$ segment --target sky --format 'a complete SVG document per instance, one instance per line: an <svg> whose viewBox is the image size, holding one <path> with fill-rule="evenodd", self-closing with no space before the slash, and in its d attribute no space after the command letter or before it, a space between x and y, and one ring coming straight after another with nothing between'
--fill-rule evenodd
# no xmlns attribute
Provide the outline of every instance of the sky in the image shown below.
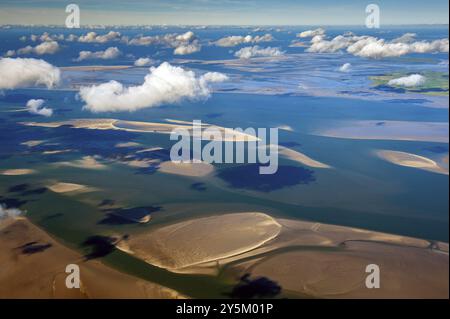
<svg viewBox="0 0 450 319"><path fill-rule="evenodd" d="M74 0L70 1L52 0L0 0L0 24L50 24L63 25L67 16L65 9L66 5L72 2L80 7L82 25L100 24L105 25L134 25L138 24L153 25L167 24L172 25L363 25L366 18L365 8L369 3L376 3L380 8L381 25L428 24L448 24L449 18L448 14L449 6L448 0L380 0L376 1L352 0L312 0L307 1L299 0L127 0L103 0L99 1L89 0Z"/></svg>

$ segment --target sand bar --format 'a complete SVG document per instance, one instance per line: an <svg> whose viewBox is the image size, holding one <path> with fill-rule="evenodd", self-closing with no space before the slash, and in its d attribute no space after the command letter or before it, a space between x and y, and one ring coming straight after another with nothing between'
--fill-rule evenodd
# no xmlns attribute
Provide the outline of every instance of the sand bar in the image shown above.
<svg viewBox="0 0 450 319"><path fill-rule="evenodd" d="M81 129L115 130L120 130L132 132L147 133L170 134L174 131L183 131L195 138L201 138L204 140L211 140L215 139L207 134L198 137L193 131L192 123L188 122L175 124L169 123L145 122L137 121L128 121L113 119L76 119L74 120L56 122L22 122L21 124L29 126L34 126L52 128L57 128L66 125ZM223 141L256 141L260 139L252 135L232 129L204 123L202 123L201 129L203 133L206 129L213 129L221 134Z"/></svg>
<svg viewBox="0 0 450 319"><path fill-rule="evenodd" d="M57 183L52 184L47 186L50 190L56 193L81 193L90 192L95 190L95 188L89 187L85 185L83 185L72 183L57 182Z"/></svg>
<svg viewBox="0 0 450 319"><path fill-rule="evenodd" d="M237 255L256 248L273 239L279 234L281 227L275 220L266 214L249 212L214 216L190 220L163 227L151 232L138 234L130 237L128 244L130 250L138 257L153 265L175 271L188 267Z"/></svg>
<svg viewBox="0 0 450 319"><path fill-rule="evenodd" d="M449 124L444 122L420 122L398 121L383 121L385 120L375 121L349 121L340 123L333 128L329 128L315 132L315 135L338 138L351 139L386 140L424 141L449 143Z"/></svg>
<svg viewBox="0 0 450 319"><path fill-rule="evenodd" d="M414 168L428 171L441 174L449 175L448 167L442 167L436 162L426 157L409 153L397 151L387 150L380 150L375 152L376 155L382 159L394 164L406 167Z"/></svg>
<svg viewBox="0 0 450 319"><path fill-rule="evenodd" d="M193 163L178 163L170 161L167 161L160 164L158 171L164 173L192 177L204 177L210 175L214 170L214 165L205 162Z"/></svg>
<svg viewBox="0 0 450 319"><path fill-rule="evenodd" d="M36 170L30 169L8 169L6 170L0 171L0 174L6 176L16 176L27 175L36 173Z"/></svg>

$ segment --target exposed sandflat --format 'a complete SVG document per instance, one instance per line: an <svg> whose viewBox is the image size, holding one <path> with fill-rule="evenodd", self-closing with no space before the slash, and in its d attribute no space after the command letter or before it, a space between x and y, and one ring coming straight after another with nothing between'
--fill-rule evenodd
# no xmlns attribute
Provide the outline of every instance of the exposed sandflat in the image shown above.
<svg viewBox="0 0 450 319"><path fill-rule="evenodd" d="M154 265L176 271L191 266L237 255L251 250L260 246L274 238L279 234L281 227L275 220L266 214L258 213L237 213L194 219L163 227L151 232L131 236L127 244L129 248L138 257Z"/></svg>
<svg viewBox="0 0 450 319"><path fill-rule="evenodd" d="M0 171L0 174L6 176L14 176L27 175L36 173L36 171L32 169L6 169L8 170L4 170Z"/></svg>
<svg viewBox="0 0 450 319"><path fill-rule="evenodd" d="M213 140L213 137L205 135L206 136L198 136L193 133L192 123L188 122L169 120L169 123L144 122L138 121L128 121L113 119L76 119L74 120L56 122L24 122L20 124L30 126L34 126L52 128L56 128L65 125L69 125L74 128L87 129L110 130L122 130L132 132L169 134L173 131L179 130L183 130L195 138L200 138L204 140ZM213 129L220 133L223 141L256 141L259 139L252 135L232 129L204 123L203 122L201 128L202 132L208 129Z"/></svg>
<svg viewBox="0 0 450 319"><path fill-rule="evenodd" d="M398 121L348 121L340 124L333 128L328 128L317 132L314 134L321 136L350 139L386 140L428 141L431 142L438 142L449 143L449 137L448 133L449 127L448 123L438 122L420 122Z"/></svg>
<svg viewBox="0 0 450 319"><path fill-rule="evenodd" d="M251 270L253 277L264 276L275 281L286 290L320 298L448 298L448 255L438 254L429 250L407 247L399 247L376 243L357 242L346 244L345 251L340 252L326 251L301 251L281 253L255 265ZM380 267L381 275L381 289L366 289L365 282L367 274L365 270L368 264L376 264Z"/></svg>
<svg viewBox="0 0 450 319"><path fill-rule="evenodd" d="M73 183L57 182L58 183L54 183L47 186L50 190L56 193L81 193L93 191L94 189L85 185L82 185Z"/></svg>
<svg viewBox="0 0 450 319"><path fill-rule="evenodd" d="M210 175L214 170L214 165L205 162L193 163L177 163L169 161L165 161L167 162L162 162L159 166L159 172L170 174L185 176L194 177L202 177Z"/></svg>
<svg viewBox="0 0 450 319"><path fill-rule="evenodd" d="M183 297L175 291L119 272L106 266L97 260L84 261L80 254L61 245L48 235L25 219L21 218L15 220L11 219L0 221L0 298L176 298ZM66 274L65 267L72 263L79 265L81 278L81 289L67 289L65 285ZM50 244L51 246L43 251L32 254L23 254L19 247L31 242L36 242L40 244Z"/></svg>
<svg viewBox="0 0 450 319"><path fill-rule="evenodd" d="M81 159L68 162L58 162L53 164L56 166L63 166L79 168L86 169L105 169L108 167L107 166L99 162L98 162L96 158L92 156L85 156L81 158Z"/></svg>
<svg viewBox="0 0 450 319"><path fill-rule="evenodd" d="M331 166L313 159L304 154L294 150L282 146L278 146L278 151L280 155L286 158L299 163L315 168L331 168Z"/></svg>
<svg viewBox="0 0 450 319"><path fill-rule="evenodd" d="M381 158L391 163L402 166L425 170L436 173L448 175L449 173L448 167L442 167L436 162L426 157L404 152L388 150L380 150L376 151L376 155Z"/></svg>

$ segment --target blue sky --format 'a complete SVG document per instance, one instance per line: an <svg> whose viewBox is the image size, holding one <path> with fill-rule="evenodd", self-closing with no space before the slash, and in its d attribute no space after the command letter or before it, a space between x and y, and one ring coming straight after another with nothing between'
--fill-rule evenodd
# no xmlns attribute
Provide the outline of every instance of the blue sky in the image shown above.
<svg viewBox="0 0 450 319"><path fill-rule="evenodd" d="M311 1L293 0L131 0L125 1L114 0L104 1L82 0L63 1L57 0L0 0L0 24L64 24L66 15L65 6L69 3L75 3L81 7L81 24L106 24L110 25L133 24L164 24L227 25L231 24L248 25L363 25L365 20L365 7L371 3L379 4L381 11L381 23L386 25L397 24L432 24L441 23L448 24L448 0L429 0L425 1L413 0L380 1L346 0L315 0Z"/></svg>

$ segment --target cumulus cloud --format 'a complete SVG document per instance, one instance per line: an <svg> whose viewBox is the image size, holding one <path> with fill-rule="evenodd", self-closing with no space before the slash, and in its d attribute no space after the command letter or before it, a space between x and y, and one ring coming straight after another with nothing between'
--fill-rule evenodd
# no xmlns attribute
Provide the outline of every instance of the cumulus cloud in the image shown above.
<svg viewBox="0 0 450 319"><path fill-rule="evenodd" d="M188 42L194 40L196 37L194 33L195 32L189 31L183 34L179 35L176 36L176 40L179 41Z"/></svg>
<svg viewBox="0 0 450 319"><path fill-rule="evenodd" d="M10 58L0 58L0 89L13 89L21 87L44 85L50 88L56 85L60 82L60 70L52 65L40 59Z"/></svg>
<svg viewBox="0 0 450 319"><path fill-rule="evenodd" d="M2 204L0 204L0 219L13 218L20 216L22 213L19 209L13 208L8 208Z"/></svg>
<svg viewBox="0 0 450 319"><path fill-rule="evenodd" d="M206 73L202 76L202 80L212 83L223 82L229 79L228 76L222 73L216 72L210 72Z"/></svg>
<svg viewBox="0 0 450 319"><path fill-rule="evenodd" d="M29 112L32 114L42 115L43 116L48 117L52 116L53 112L52 108L48 108L43 106L45 102L44 100L40 99L31 99L27 102L26 106Z"/></svg>
<svg viewBox="0 0 450 319"><path fill-rule="evenodd" d="M88 51L83 51L79 52L78 58L74 60L76 61L82 61L88 59L114 59L121 55L121 54L120 50L116 47L110 47L103 51L94 51L96 52Z"/></svg>
<svg viewBox="0 0 450 319"><path fill-rule="evenodd" d="M351 64L350 63L346 63L342 65L339 69L340 72L350 72L351 68Z"/></svg>
<svg viewBox="0 0 450 319"><path fill-rule="evenodd" d="M225 37L220 39L213 43L217 46L224 47L232 47L243 44L248 44L252 43L252 44L264 42L270 42L275 40L271 34L266 34L262 36L253 36L249 35L245 36L231 36Z"/></svg>
<svg viewBox="0 0 450 319"><path fill-rule="evenodd" d="M15 50L9 50L3 55L6 57L11 57L15 56L16 53Z"/></svg>
<svg viewBox="0 0 450 319"><path fill-rule="evenodd" d="M306 50L309 52L322 53L332 53L345 50L352 55L369 58L376 58L397 57L413 53L449 53L449 42L448 38L431 41L414 41L415 34L408 33L391 41L388 41L371 36L357 36L350 33L349 34L339 35L328 41L325 35L317 35L312 38L310 47Z"/></svg>
<svg viewBox="0 0 450 319"><path fill-rule="evenodd" d="M79 36L78 38L78 42L89 43L105 43L111 41L115 41L120 40L121 36L120 32L112 31L111 31L106 34L102 35L99 35L95 32L88 32L87 34ZM71 38L73 41L75 36Z"/></svg>
<svg viewBox="0 0 450 319"><path fill-rule="evenodd" d="M134 65L139 67L148 66L148 65L153 64L153 60L149 58L137 58L139 59L135 60Z"/></svg>
<svg viewBox="0 0 450 319"><path fill-rule="evenodd" d="M201 45L197 42L199 41L195 41L189 44L182 44L175 48L174 50L174 54L177 55L185 55L195 53L200 51L201 49Z"/></svg>
<svg viewBox="0 0 450 319"><path fill-rule="evenodd" d="M40 44L33 47L34 46L28 46L18 49L17 52L13 50L9 50L6 55L11 57L17 54L19 55L32 54L42 55L47 54L53 54L57 52L60 48L58 43L55 41L45 41Z"/></svg>
<svg viewBox="0 0 450 319"><path fill-rule="evenodd" d="M182 68L173 66L166 62L157 67L150 67L150 73L145 77L143 85L125 87L117 81L112 81L98 85L80 88L79 95L86 104L84 108L94 112L121 111L132 111L144 108L158 106L167 103L176 103L184 99L189 99L193 100L201 98L207 98L211 91L208 83L226 80L226 76L216 73L207 73L198 77L193 71L189 71Z"/></svg>
<svg viewBox="0 0 450 319"><path fill-rule="evenodd" d="M325 30L323 28L319 28L314 30L309 30L301 32L302 33L297 34L297 37L302 38L312 37L317 36L323 35L325 34Z"/></svg>
<svg viewBox="0 0 450 319"><path fill-rule="evenodd" d="M123 41L130 45L142 46L157 45L166 45L172 47L176 47L184 43L185 44L195 40L196 37L193 31L189 31L182 34L170 34L150 36L144 36L140 35L132 39L123 38Z"/></svg>
<svg viewBox="0 0 450 319"><path fill-rule="evenodd" d="M414 87L422 85L426 82L426 78L423 76L419 74L411 74L411 75L398 78L390 80L388 83L389 86L397 86L410 87Z"/></svg>
<svg viewBox="0 0 450 319"><path fill-rule="evenodd" d="M129 45L140 46L159 45L169 47L174 49L174 55L183 55L190 54L201 51L201 45L193 31L188 31L182 34L170 34L150 36L145 36L141 35L130 39L126 37L122 37L122 42L126 43Z"/></svg>
<svg viewBox="0 0 450 319"><path fill-rule="evenodd" d="M417 35L416 33L406 33L401 36L392 40L391 42L396 43L410 43L414 41Z"/></svg>
<svg viewBox="0 0 450 319"><path fill-rule="evenodd" d="M262 48L258 46L254 46L250 47L245 47L241 49L235 53L235 56L241 59L249 59L255 57L276 57L284 55L284 52L279 49L280 48L272 47Z"/></svg>

